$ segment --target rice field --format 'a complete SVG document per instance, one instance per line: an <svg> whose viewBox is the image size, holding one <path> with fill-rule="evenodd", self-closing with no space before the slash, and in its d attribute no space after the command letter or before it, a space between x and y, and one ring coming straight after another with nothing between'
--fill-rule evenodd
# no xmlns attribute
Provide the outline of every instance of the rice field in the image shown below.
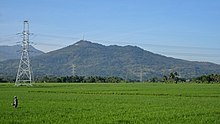
<svg viewBox="0 0 220 124"><path fill-rule="evenodd" d="M35 84L31 87L23 86L17 87L12 84L6 83L4 84L0 84L0 123L5 124L9 124L49 123L55 124L68 123L72 124L76 123L89 124L93 123L104 124L133 124L159 123L168 124L172 123L201 124L220 124L220 84L173 84L151 83L128 83L110 84L106 83L82 84L59 84L55 83L51 84L47 84L43 83ZM12 103L14 95L18 97L19 103L18 108L13 108Z"/></svg>

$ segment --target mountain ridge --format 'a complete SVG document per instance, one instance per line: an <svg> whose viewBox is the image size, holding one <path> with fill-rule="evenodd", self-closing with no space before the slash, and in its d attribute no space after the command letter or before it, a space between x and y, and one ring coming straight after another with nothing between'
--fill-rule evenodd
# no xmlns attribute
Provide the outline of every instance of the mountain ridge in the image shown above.
<svg viewBox="0 0 220 124"><path fill-rule="evenodd" d="M2 45L1 47L0 45L0 61L3 61L11 59L19 59L21 55L21 52L18 52L22 49L20 45L16 45L10 46L6 45ZM30 46L30 48L29 48L31 53L30 56L30 57L37 56L45 53L37 49L32 46Z"/></svg>
<svg viewBox="0 0 220 124"><path fill-rule="evenodd" d="M40 76L46 75L61 76L68 76L72 75L72 66L75 65L76 74L83 76L116 76L121 77L125 79L132 80L138 80L142 72L144 80L155 77L161 77L168 74L172 72L178 72L181 77L188 78L197 77L205 74L216 73L220 73L220 65L215 64L206 62L199 62L183 60L165 56L150 52L136 46L121 46L113 45L107 46L100 44L82 40L66 47L37 56L32 58L32 65L35 75ZM0 63L0 67L4 69L4 65L9 70L16 70L16 63L11 61L11 62ZM9 68L9 63L14 66L11 68ZM0 72L0 74L4 72Z"/></svg>

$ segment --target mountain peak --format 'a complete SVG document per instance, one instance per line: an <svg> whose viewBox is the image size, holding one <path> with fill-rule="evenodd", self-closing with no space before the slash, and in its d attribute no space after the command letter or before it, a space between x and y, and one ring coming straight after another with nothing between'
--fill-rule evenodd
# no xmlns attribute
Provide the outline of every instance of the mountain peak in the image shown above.
<svg viewBox="0 0 220 124"><path fill-rule="evenodd" d="M84 47L82 48L87 47L92 47L99 48L104 46L104 45L96 43L94 43L90 41L85 40L81 40L79 41L72 45L73 46L75 47L76 46L81 48Z"/></svg>
<svg viewBox="0 0 220 124"><path fill-rule="evenodd" d="M80 45L92 44L92 42L90 41L85 40L81 40L77 42L73 45L77 45L75 46Z"/></svg>
<svg viewBox="0 0 220 124"><path fill-rule="evenodd" d="M92 41L82 40L79 41L72 45L74 46L87 47L96 45L100 45L99 44L91 42Z"/></svg>

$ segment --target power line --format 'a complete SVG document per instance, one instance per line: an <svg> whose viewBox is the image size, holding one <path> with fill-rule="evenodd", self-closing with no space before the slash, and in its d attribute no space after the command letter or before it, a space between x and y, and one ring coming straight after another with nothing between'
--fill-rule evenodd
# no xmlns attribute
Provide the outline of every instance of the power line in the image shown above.
<svg viewBox="0 0 220 124"><path fill-rule="evenodd" d="M175 48L188 49L197 49L202 50L200 49L205 50L220 50L220 48L206 47L199 47L185 46L180 46L170 45L166 45L152 44L141 43L141 44L151 46L161 47L164 48L164 47L167 48Z"/></svg>
<svg viewBox="0 0 220 124"><path fill-rule="evenodd" d="M37 37L46 37L56 39L62 38L63 39L73 39L71 40L75 39L79 39L79 38L68 36L57 35L45 34L36 34Z"/></svg>
<svg viewBox="0 0 220 124"><path fill-rule="evenodd" d="M143 48L143 46L154 47L160 50L156 50L160 53L167 55L173 55L190 56L191 56L209 57L210 58L215 57L219 57L219 54L204 54L192 52L185 53L183 52L168 52L169 50L174 49L195 50L206 51L204 50L213 51L220 51L220 48L214 47L203 47L195 46L197 47L191 46L181 46L173 45L155 44L135 42L117 41L108 40L92 39L91 40L91 41L104 43L104 44L108 43L113 44L119 44L134 45L138 45L138 46ZM78 39L82 39L80 38L73 37L60 35L41 34L35 34L35 39L41 37L45 37L60 40L67 39L71 40ZM33 45L50 46L58 47L63 46L68 46L66 45L62 45L57 43L53 43L37 42L38 43ZM8 39L0 39L0 42L7 42L7 41L11 42L14 40ZM13 37L13 35L5 35L5 37ZM161 51L161 48L165 50Z"/></svg>
<svg viewBox="0 0 220 124"><path fill-rule="evenodd" d="M174 48L189 49L197 49L202 50L200 49L206 50L204 49L209 50L220 50L220 48L214 47L201 47L197 46L199 47L189 46L181 46L171 45L157 44L143 43L133 41L135 42L118 41L104 40L96 39L98 40L91 40L93 41L112 43L120 44L124 43L122 44L133 45L147 46L151 46L161 48Z"/></svg>
<svg viewBox="0 0 220 124"><path fill-rule="evenodd" d="M129 45L135 45L139 44L141 46L145 45L147 46L151 46L161 48L161 47L164 48L175 48L190 49L200 49L201 51L201 49L205 50L203 49L210 50L220 50L220 48L214 47L201 47L197 46L199 47L191 46L182 46L172 45L156 44L145 43L141 42L143 43L135 42L134 40L134 42L118 41L107 40L95 39L91 39L91 41L96 41L104 43L110 43L123 44L121 43ZM43 34L35 34L34 38L39 37L46 37L56 39L62 40L65 39L78 40L83 38L75 37L74 37L59 35ZM0 37L0 42L3 41L4 41L4 39L2 40ZM14 36L12 35L4 35L7 36ZM48 44L51 45L53 44ZM7 41L6 39L5 41ZM83 36L84 38L84 35Z"/></svg>
<svg viewBox="0 0 220 124"><path fill-rule="evenodd" d="M215 57L219 57L220 55L220 54L208 54L194 53L188 53L174 52L159 52L166 55L168 54L171 55L175 55L188 56L195 57L193 56L200 57L211 57L209 58Z"/></svg>

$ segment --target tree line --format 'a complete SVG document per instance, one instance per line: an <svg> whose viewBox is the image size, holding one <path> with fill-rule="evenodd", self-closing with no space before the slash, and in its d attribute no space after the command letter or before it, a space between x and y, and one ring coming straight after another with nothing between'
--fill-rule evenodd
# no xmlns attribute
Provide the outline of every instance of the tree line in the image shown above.
<svg viewBox="0 0 220 124"><path fill-rule="evenodd" d="M119 83L128 82L126 83L133 82L139 82L141 81L133 80L124 80L123 78L117 77L110 77L92 76L87 76L89 77L83 76L79 76L75 75L77 76L65 76L61 77L51 76L35 77L34 82L39 83L45 82L46 83ZM166 75L160 78L159 77L155 77L148 80L145 82L155 82L174 83L187 82L204 83L220 83L220 74L215 74L205 75L195 78L189 80L182 78L180 78L178 73L176 72L172 72L174 73L170 73L167 77ZM13 77L6 77L0 76L0 83L15 82L15 78Z"/></svg>
<svg viewBox="0 0 220 124"><path fill-rule="evenodd" d="M56 83L54 82L59 83L119 83L125 81L122 78L118 77L109 77L93 76L89 76L87 77L83 76L79 76L75 75L77 76L67 76L61 77L47 76L41 77L36 79L35 82L39 82L52 83Z"/></svg>
<svg viewBox="0 0 220 124"><path fill-rule="evenodd" d="M216 74L202 75L202 76L190 79L181 78L177 72L173 72L175 73L171 73L167 76L165 75L161 78L155 77L149 80L151 82L157 82L172 83L179 83L183 82L182 83L186 82L195 83L220 83L220 74Z"/></svg>
<svg viewBox="0 0 220 124"><path fill-rule="evenodd" d="M204 75L193 79L194 82L201 83L220 83L220 75L218 74L212 74L208 75Z"/></svg>

